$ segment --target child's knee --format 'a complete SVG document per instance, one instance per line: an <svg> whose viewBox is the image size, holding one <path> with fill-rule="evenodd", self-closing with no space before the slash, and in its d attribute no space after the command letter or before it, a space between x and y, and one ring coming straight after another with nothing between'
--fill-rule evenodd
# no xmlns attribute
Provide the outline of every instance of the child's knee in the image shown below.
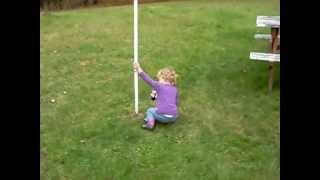
<svg viewBox="0 0 320 180"><path fill-rule="evenodd" d="M155 110L155 108L151 107L147 109L147 113L153 113Z"/></svg>

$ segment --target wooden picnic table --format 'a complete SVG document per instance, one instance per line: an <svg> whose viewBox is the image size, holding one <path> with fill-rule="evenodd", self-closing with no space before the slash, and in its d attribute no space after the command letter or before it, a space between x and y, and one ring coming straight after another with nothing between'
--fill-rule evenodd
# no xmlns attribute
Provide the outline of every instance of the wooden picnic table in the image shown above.
<svg viewBox="0 0 320 180"><path fill-rule="evenodd" d="M280 39L278 37L280 33L280 16L257 16L257 22L256 20L257 27L264 27L271 28L271 52L273 53L277 53L277 49L279 44L278 40ZM275 63L274 61L270 61L269 64L269 75L268 88L270 92L272 89L274 79Z"/></svg>

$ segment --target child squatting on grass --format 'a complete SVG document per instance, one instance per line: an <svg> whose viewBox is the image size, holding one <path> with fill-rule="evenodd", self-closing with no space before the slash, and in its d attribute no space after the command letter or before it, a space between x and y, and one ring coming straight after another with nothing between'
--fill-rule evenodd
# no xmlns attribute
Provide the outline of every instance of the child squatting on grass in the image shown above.
<svg viewBox="0 0 320 180"><path fill-rule="evenodd" d="M159 71L157 75L158 81L154 80L146 73L142 69L138 63L134 63L134 70L138 72L140 78L144 80L147 84L153 88L153 92L151 94L152 98L156 98L156 107L151 107L147 110L145 119L144 120L143 128L151 130L154 129L156 122L166 123L175 122L179 114L178 110L179 96L178 90L176 86L176 81L177 75L172 68L164 68Z"/></svg>

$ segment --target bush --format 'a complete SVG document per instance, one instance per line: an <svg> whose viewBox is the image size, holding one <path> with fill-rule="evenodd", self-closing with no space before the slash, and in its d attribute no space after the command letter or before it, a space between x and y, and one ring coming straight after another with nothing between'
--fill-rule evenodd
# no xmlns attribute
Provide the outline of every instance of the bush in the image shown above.
<svg viewBox="0 0 320 180"><path fill-rule="evenodd" d="M67 9L79 7L83 6L87 6L94 5L98 3L98 0L40 0L40 9L52 10L63 9Z"/></svg>
<svg viewBox="0 0 320 180"><path fill-rule="evenodd" d="M68 9L75 8L83 6L89 6L98 4L111 5L116 5L131 4L133 0L40 0L40 9L43 10L51 10L64 9ZM171 1L169 0L139 0L139 3L158 2L165 1Z"/></svg>

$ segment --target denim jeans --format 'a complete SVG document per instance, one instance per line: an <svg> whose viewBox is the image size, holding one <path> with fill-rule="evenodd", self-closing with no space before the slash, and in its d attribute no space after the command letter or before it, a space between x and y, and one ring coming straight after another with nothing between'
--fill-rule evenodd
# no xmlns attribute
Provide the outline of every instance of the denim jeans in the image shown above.
<svg viewBox="0 0 320 180"><path fill-rule="evenodd" d="M174 117L168 117L161 114L159 114L155 111L158 109L152 107L148 109L146 113L146 116L144 120L146 122L151 119L153 119L157 121L157 122L166 123L174 122L175 121L177 117L173 116Z"/></svg>

